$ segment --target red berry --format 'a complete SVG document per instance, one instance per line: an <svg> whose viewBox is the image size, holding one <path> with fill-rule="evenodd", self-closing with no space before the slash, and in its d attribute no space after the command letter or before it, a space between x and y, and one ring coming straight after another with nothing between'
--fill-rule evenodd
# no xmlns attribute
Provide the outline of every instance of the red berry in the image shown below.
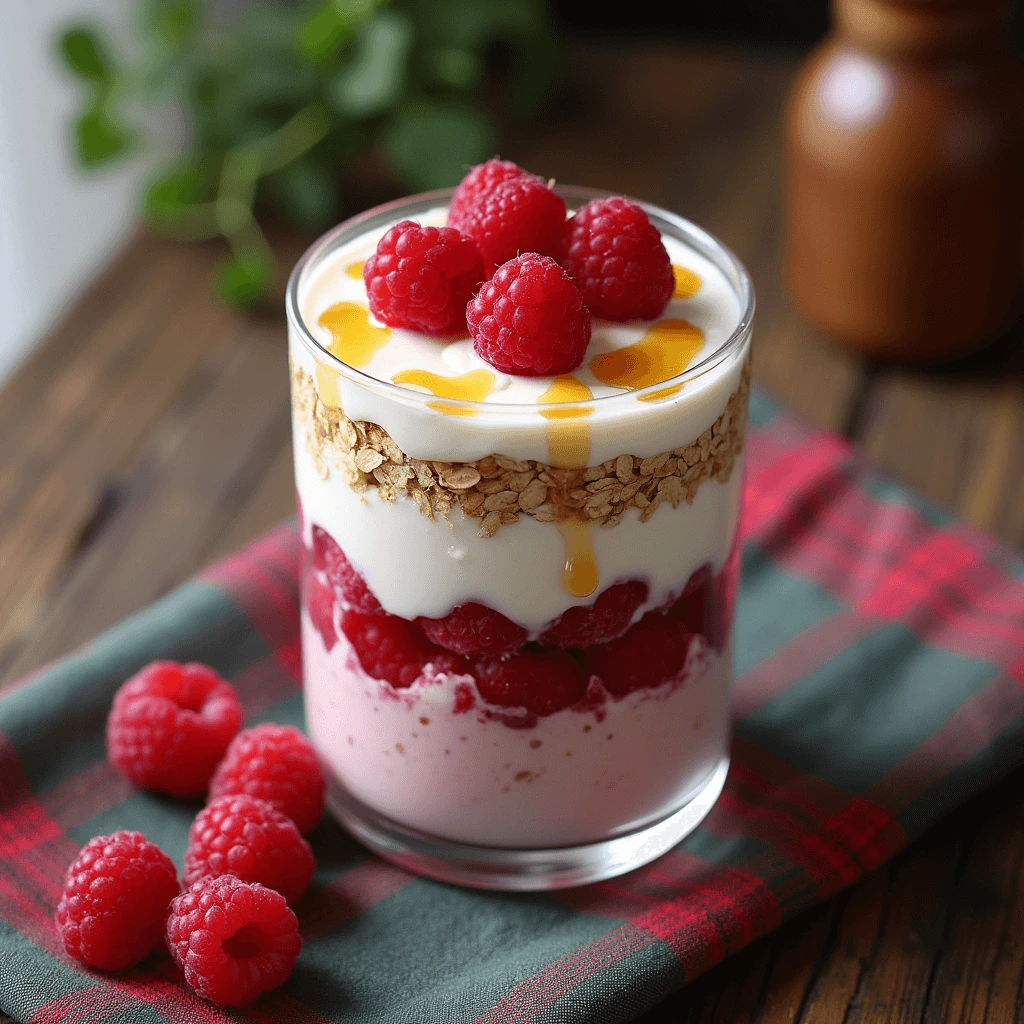
<svg viewBox="0 0 1024 1024"><path fill-rule="evenodd" d="M281 894L259 884L247 883L232 875L199 880L173 901L166 929L166 941L173 958L184 973L186 981L201 996L217 1004L231 1006L244 1004L283 984L289 977L302 945L296 917Z"/></svg>
<svg viewBox="0 0 1024 1024"><path fill-rule="evenodd" d="M576 287L562 268L549 257L530 252L510 260L502 266L471 301L467 309L467 321L476 352L501 372L529 376L543 376L569 373L583 362L591 334L591 319Z"/></svg>
<svg viewBox="0 0 1024 1024"><path fill-rule="evenodd" d="M521 253L529 252L553 255L558 252L562 241L566 212L564 201L540 179L526 173L508 178L488 191L476 193L475 201L448 212L448 223L475 241L479 247L487 273Z"/></svg>
<svg viewBox="0 0 1024 1024"><path fill-rule="evenodd" d="M517 652L525 643L528 635L526 630L495 610L475 602L469 602L456 608L441 619L418 617L416 622L431 641L459 654L466 655L484 654L496 656Z"/></svg>
<svg viewBox="0 0 1024 1024"><path fill-rule="evenodd" d="M334 621L334 613L336 598L334 587L325 580L311 573L306 577L306 600L308 612L313 625L319 633L327 651L331 651L337 642L337 634Z"/></svg>
<svg viewBox="0 0 1024 1024"><path fill-rule="evenodd" d="M483 699L492 704L505 707L522 707L537 715L546 716L577 703L586 693L588 677L577 661L563 651L529 651L508 658L481 660L474 669L478 689Z"/></svg>
<svg viewBox="0 0 1024 1024"><path fill-rule="evenodd" d="M640 205L621 197L592 200L582 207L566 225L560 261L576 282L586 304L594 315L610 320L655 319L661 315L672 296L675 285L671 263L659 232Z"/></svg>
<svg viewBox="0 0 1024 1024"><path fill-rule="evenodd" d="M315 751L307 738L295 727L265 723L242 731L234 738L210 782L209 795L211 800L227 795L243 794L268 802L292 820L303 834L312 831L320 820L324 795L324 779Z"/></svg>
<svg viewBox="0 0 1024 1024"><path fill-rule="evenodd" d="M437 672L462 673L468 672L468 665L463 659L431 643L415 624L396 616L388 615L368 616L349 610L342 614L342 629L352 646L364 671L373 678L386 681L396 688L408 688L419 678L429 662Z"/></svg>
<svg viewBox="0 0 1024 1024"><path fill-rule="evenodd" d="M363 578L347 559L341 548L330 534L320 526L314 525L312 529L313 547L313 565L315 569L325 572L328 580L335 588L345 603L350 607L365 614L373 614L381 610L381 606Z"/></svg>
<svg viewBox="0 0 1024 1024"><path fill-rule="evenodd" d="M584 656L590 673L599 677L608 691L619 697L642 688L653 688L677 677L685 665L692 638L684 623L652 610L620 637L608 643L590 648Z"/></svg>
<svg viewBox="0 0 1024 1024"><path fill-rule="evenodd" d="M522 176L537 178L514 163L496 157L472 168L462 180L453 195L449 208L448 219L449 223L455 223L468 215L481 199L505 181Z"/></svg>
<svg viewBox="0 0 1024 1024"><path fill-rule="evenodd" d="M582 648L607 642L622 634L630 624L635 613L648 598L648 586L645 582L635 580L613 585L602 592L591 606L577 606L567 609L541 636L541 642L564 648Z"/></svg>
<svg viewBox="0 0 1024 1024"><path fill-rule="evenodd" d="M179 797L203 795L213 772L243 720L243 711L233 688L210 667L196 663L183 665L172 661L154 661L122 685L115 695L106 728L108 758L126 777L140 787Z"/></svg>
<svg viewBox="0 0 1024 1024"><path fill-rule="evenodd" d="M678 619L684 623L689 632L708 638L711 631L713 619L715 615L714 580L711 565L705 564L698 568L689 578L680 597L673 603L668 613L673 618Z"/></svg>
<svg viewBox="0 0 1024 1024"><path fill-rule="evenodd" d="M482 258L475 242L452 227L424 227L407 219L395 225L381 239L374 254L364 263L363 274L371 310L378 319L392 327L417 330L432 334L446 334L465 328L465 307L476 287L485 277Z"/></svg>
<svg viewBox="0 0 1024 1024"><path fill-rule="evenodd" d="M315 867L312 851L292 820L268 802L248 795L226 795L213 800L198 813L190 829L189 843L184 862L184 881L187 886L204 877L231 874L247 882L258 882L282 894L289 903L294 903L304 894L312 878Z"/></svg>
<svg viewBox="0 0 1024 1024"><path fill-rule="evenodd" d="M123 970L143 960L161 941L170 903L179 892L175 866L167 855L138 832L121 830L108 836L95 837L88 842L68 869L63 891L55 916L56 926L66 951L70 956L88 966L102 970Z"/></svg>

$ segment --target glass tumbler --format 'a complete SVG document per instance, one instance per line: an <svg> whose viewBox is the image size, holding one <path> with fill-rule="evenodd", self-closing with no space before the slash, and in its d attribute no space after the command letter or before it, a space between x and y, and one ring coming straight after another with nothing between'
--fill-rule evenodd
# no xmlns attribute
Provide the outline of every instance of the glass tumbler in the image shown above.
<svg viewBox="0 0 1024 1024"><path fill-rule="evenodd" d="M739 562L738 540L754 297L749 277L735 256L711 235L670 212L642 203L673 256L679 300L655 324L608 325L606 350L589 361L587 374L622 383L615 392L594 398L584 373L554 378L538 402L486 401L412 385L370 375L365 354L404 339L368 316L360 268L386 227L400 220L442 218L450 190L390 202L344 222L317 241L294 268L287 291L295 466L302 536L301 597L303 672L308 728L328 778L328 808L364 845L416 872L460 884L517 891L555 888L606 879L647 863L688 835L715 804L729 767L732 616ZM565 185L558 189L570 210L604 193ZM686 343L700 348L692 364L664 377ZM320 312L330 287L355 297ZM641 338L617 350L617 331ZM411 360L424 339L406 338Z"/></svg>

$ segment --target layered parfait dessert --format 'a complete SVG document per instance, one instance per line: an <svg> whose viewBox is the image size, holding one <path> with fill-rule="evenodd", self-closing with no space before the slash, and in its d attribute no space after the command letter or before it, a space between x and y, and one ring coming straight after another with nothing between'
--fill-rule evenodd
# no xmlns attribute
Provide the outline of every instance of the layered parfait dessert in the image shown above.
<svg viewBox="0 0 1024 1024"><path fill-rule="evenodd" d="M752 296L743 267L714 239L670 213L583 189L557 188L497 158L472 170L458 189L386 205L343 224L314 245L293 273L288 297L297 489L303 542L302 635L308 729L331 779L331 804L342 819L385 853L437 874L436 860L462 847L493 851L492 861L551 848L593 848L673 819L700 794L709 807L725 776L729 731L731 617L736 586ZM682 836L693 822L645 846L639 864ZM432 863L408 855L410 837L431 851Z"/></svg>

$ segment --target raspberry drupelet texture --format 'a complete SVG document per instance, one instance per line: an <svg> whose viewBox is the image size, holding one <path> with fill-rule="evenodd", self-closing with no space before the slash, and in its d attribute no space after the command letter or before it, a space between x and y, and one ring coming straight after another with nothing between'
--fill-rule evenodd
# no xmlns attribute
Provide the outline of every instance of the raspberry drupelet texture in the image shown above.
<svg viewBox="0 0 1024 1024"><path fill-rule="evenodd" d="M430 642L415 624L399 617L386 614L374 616L366 616L350 610L342 614L342 629L351 644L364 671L374 678L386 681L398 689L410 687L420 676L429 662L437 672L464 674L469 670L467 662L461 657Z"/></svg>
<svg viewBox="0 0 1024 1024"><path fill-rule="evenodd" d="M381 606L363 578L347 559L341 548L330 534L315 524L312 529L313 555L313 566L315 570L323 571L329 581L347 606L364 614L374 614L381 611Z"/></svg>
<svg viewBox="0 0 1024 1024"><path fill-rule="evenodd" d="M477 285L485 278L483 262L475 242L452 227L425 227L407 219L392 227L381 239L374 254L364 263L363 274L371 311L380 320L391 327L412 329L432 334L443 334L465 329L465 307Z"/></svg>
<svg viewBox="0 0 1024 1024"><path fill-rule="evenodd" d="M211 800L224 796L241 794L267 801L292 820L304 835L315 828L320 819L324 796L324 779L315 751L307 738L295 727L265 723L242 731L234 738L210 782L209 795Z"/></svg>
<svg viewBox="0 0 1024 1024"><path fill-rule="evenodd" d="M580 664L566 652L554 651L525 652L508 658L480 660L474 667L477 687L482 697L489 703L505 707L522 707L539 716L549 715L575 704L585 695L588 678Z"/></svg>
<svg viewBox="0 0 1024 1024"><path fill-rule="evenodd" d="M196 817L189 831L189 843L184 862L184 881L187 886L203 877L231 874L247 882L258 882L281 893L289 903L294 903L306 892L315 868L313 853L292 820L268 802L246 795L227 795L213 800Z"/></svg>
<svg viewBox="0 0 1024 1024"><path fill-rule="evenodd" d="M151 663L121 686L115 695L106 730L108 758L129 780L141 787L177 797L197 796L205 793L211 775L243 721L243 711L233 688L207 665L160 661Z"/></svg>
<svg viewBox="0 0 1024 1024"><path fill-rule="evenodd" d="M108 836L95 837L88 842L68 869L63 891L55 916L56 926L66 951L70 956L88 966L107 971L123 970L143 960L162 940L170 902L180 892L175 867L168 855L138 832L121 830Z"/></svg>
<svg viewBox="0 0 1024 1024"><path fill-rule="evenodd" d="M634 580L614 585L604 590L590 606L575 606L566 610L542 635L541 642L564 648L583 648L607 642L623 634L630 624L634 615L647 599L649 586L641 581Z"/></svg>
<svg viewBox="0 0 1024 1024"><path fill-rule="evenodd" d="M513 162L494 157L484 163L474 166L462 180L453 194L449 209L449 223L455 223L468 216L470 212L483 198L505 181L523 176L540 179L526 171Z"/></svg>
<svg viewBox="0 0 1024 1024"><path fill-rule="evenodd" d="M667 616L657 610L646 614L620 637L607 643L590 648L585 653L585 662L589 672L599 677L607 690L615 696L623 696L641 688L653 688L677 677L684 668L693 636L680 619Z"/></svg>
<svg viewBox="0 0 1024 1024"><path fill-rule="evenodd" d="M201 996L220 1005L232 1006L243 1005L280 986L289 978L302 945L296 917L281 894L259 884L248 883L229 875L198 880L184 893L173 900L166 926L166 941L172 956L184 973L186 981Z"/></svg>
<svg viewBox="0 0 1024 1024"><path fill-rule="evenodd" d="M441 619L418 617L416 622L431 641L456 653L467 656L479 654L497 656L516 652L525 644L528 637L527 631L499 612L477 602L469 602L454 609Z"/></svg>
<svg viewBox="0 0 1024 1024"><path fill-rule="evenodd" d="M337 632L334 620L334 612L337 600L335 591L332 585L315 574L308 573L304 576L305 596L306 604L311 621L320 635L326 650L331 651L337 642Z"/></svg>
<svg viewBox="0 0 1024 1024"><path fill-rule="evenodd" d="M621 197L591 200L566 223L560 261L579 287L584 301L593 315L609 320L654 319L661 315L672 296L675 285L670 259L656 227L650 223L646 213L638 204Z"/></svg>
<svg viewBox="0 0 1024 1024"><path fill-rule="evenodd" d="M448 224L474 240L480 249L488 275L497 267L521 253L529 252L553 255L559 251L565 224L566 209L563 200L541 180L531 175L522 174L505 180L487 192L478 194L474 202L455 212L449 210Z"/></svg>
<svg viewBox="0 0 1024 1024"><path fill-rule="evenodd" d="M527 376L542 376L569 373L582 363L591 337L591 318L578 290L564 270L550 257L531 252L509 260L482 287L467 307L467 320L476 353L501 372Z"/></svg>

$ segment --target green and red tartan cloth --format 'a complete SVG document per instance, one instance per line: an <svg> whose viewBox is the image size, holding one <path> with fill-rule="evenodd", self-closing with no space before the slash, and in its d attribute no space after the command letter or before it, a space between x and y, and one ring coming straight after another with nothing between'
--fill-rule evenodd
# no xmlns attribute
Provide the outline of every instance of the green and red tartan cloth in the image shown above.
<svg viewBox="0 0 1024 1024"><path fill-rule="evenodd" d="M204 1002L182 985L166 955L118 977L86 972L64 956L50 923L66 867L88 837L122 828L141 829L180 863L194 806L135 791L104 761L104 722L113 692L124 679L153 658L206 661L234 682L251 721L302 722L295 529L284 526L102 637L85 650L13 687L0 698L0 1009L33 1024L158 1022L423 1022L509 1024L628 1020L728 955L874 868L949 811L1024 759L1024 559L987 536L916 499L875 472L843 441L809 429L755 393L748 447L744 559L737 628L736 738L726 791L698 832L649 867L609 882L549 895L507 895L464 890L423 880L368 854L327 820L313 837L320 866L312 890L297 907L305 945L290 982L236 1017Z"/></svg>

